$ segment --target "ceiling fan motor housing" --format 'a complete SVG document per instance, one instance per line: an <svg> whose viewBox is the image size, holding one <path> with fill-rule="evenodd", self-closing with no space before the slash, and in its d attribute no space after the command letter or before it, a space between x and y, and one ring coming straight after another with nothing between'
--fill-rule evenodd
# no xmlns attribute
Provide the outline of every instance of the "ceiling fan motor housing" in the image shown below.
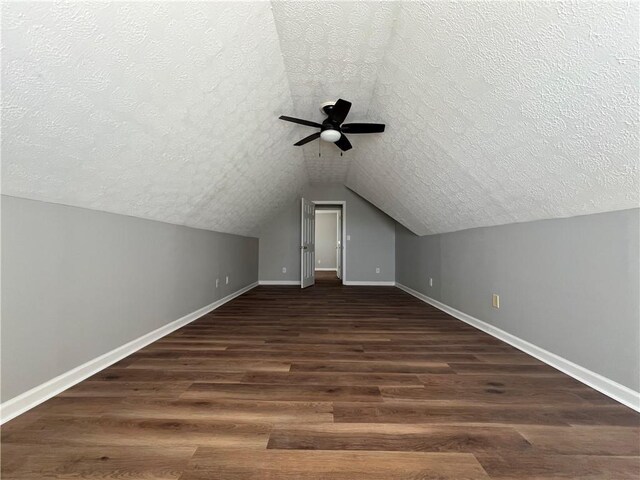
<svg viewBox="0 0 640 480"><path fill-rule="evenodd" d="M321 106L321 111L328 116L322 123L321 130L321 139L327 142L333 143L339 140L341 136L340 124L336 122L331 119L331 112L333 109L336 102L324 102Z"/></svg>
<svg viewBox="0 0 640 480"><path fill-rule="evenodd" d="M333 108L336 102L334 101L326 101L328 102L323 102L320 106L320 111L324 114L328 116Z"/></svg>

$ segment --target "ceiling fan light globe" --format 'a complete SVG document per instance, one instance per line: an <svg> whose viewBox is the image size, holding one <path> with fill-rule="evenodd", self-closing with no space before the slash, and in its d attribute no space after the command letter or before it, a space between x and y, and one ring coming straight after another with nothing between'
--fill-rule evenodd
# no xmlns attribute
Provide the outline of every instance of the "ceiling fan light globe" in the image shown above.
<svg viewBox="0 0 640 480"><path fill-rule="evenodd" d="M328 129L321 132L321 138L323 141L330 142L335 142L339 140L342 134L338 131L333 129Z"/></svg>

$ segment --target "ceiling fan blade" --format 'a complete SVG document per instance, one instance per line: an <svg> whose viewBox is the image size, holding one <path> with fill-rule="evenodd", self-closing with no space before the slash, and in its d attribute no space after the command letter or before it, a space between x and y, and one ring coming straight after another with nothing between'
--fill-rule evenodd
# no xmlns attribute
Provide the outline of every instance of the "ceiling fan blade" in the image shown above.
<svg viewBox="0 0 640 480"><path fill-rule="evenodd" d="M338 141L334 142L336 146L342 150L342 151L346 151L352 148L352 146L350 142L344 134L343 134Z"/></svg>
<svg viewBox="0 0 640 480"><path fill-rule="evenodd" d="M341 130L346 133L355 134L378 133L384 132L385 128L385 124L365 123L351 123L349 124L345 124L341 126Z"/></svg>
<svg viewBox="0 0 640 480"><path fill-rule="evenodd" d="M349 112L352 105L351 102L346 101L339 98L331 110L329 116L332 121L336 123L341 124L346 118Z"/></svg>
<svg viewBox="0 0 640 480"><path fill-rule="evenodd" d="M320 132L317 132L313 134L306 137L294 144L294 146L300 146L310 142L320 137Z"/></svg>
<svg viewBox="0 0 640 480"><path fill-rule="evenodd" d="M321 128L322 126L321 124L314 122L287 116L280 116L279 119L287 121L294 123L312 127Z"/></svg>

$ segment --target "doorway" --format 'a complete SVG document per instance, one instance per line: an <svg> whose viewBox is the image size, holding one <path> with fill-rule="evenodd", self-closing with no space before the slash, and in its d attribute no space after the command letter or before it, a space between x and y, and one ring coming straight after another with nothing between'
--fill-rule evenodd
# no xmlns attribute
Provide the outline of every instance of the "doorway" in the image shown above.
<svg viewBox="0 0 640 480"><path fill-rule="evenodd" d="M315 284L316 279L324 283L330 283L343 284L346 276L346 243L346 201L309 201L302 198L301 261L301 287L304 288Z"/></svg>
<svg viewBox="0 0 640 480"><path fill-rule="evenodd" d="M316 217L315 234L315 262L314 267L316 279L339 282L342 276L342 257L341 253L342 223L342 210L341 206L322 205L316 205L315 210Z"/></svg>

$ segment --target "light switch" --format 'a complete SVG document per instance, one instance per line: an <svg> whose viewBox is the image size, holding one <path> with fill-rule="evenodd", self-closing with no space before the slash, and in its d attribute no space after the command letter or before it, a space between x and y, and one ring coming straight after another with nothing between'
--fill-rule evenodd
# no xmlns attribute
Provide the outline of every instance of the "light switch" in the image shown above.
<svg viewBox="0 0 640 480"><path fill-rule="evenodd" d="M499 309L500 307L500 298L498 294L493 294L492 299L492 305L494 308Z"/></svg>

